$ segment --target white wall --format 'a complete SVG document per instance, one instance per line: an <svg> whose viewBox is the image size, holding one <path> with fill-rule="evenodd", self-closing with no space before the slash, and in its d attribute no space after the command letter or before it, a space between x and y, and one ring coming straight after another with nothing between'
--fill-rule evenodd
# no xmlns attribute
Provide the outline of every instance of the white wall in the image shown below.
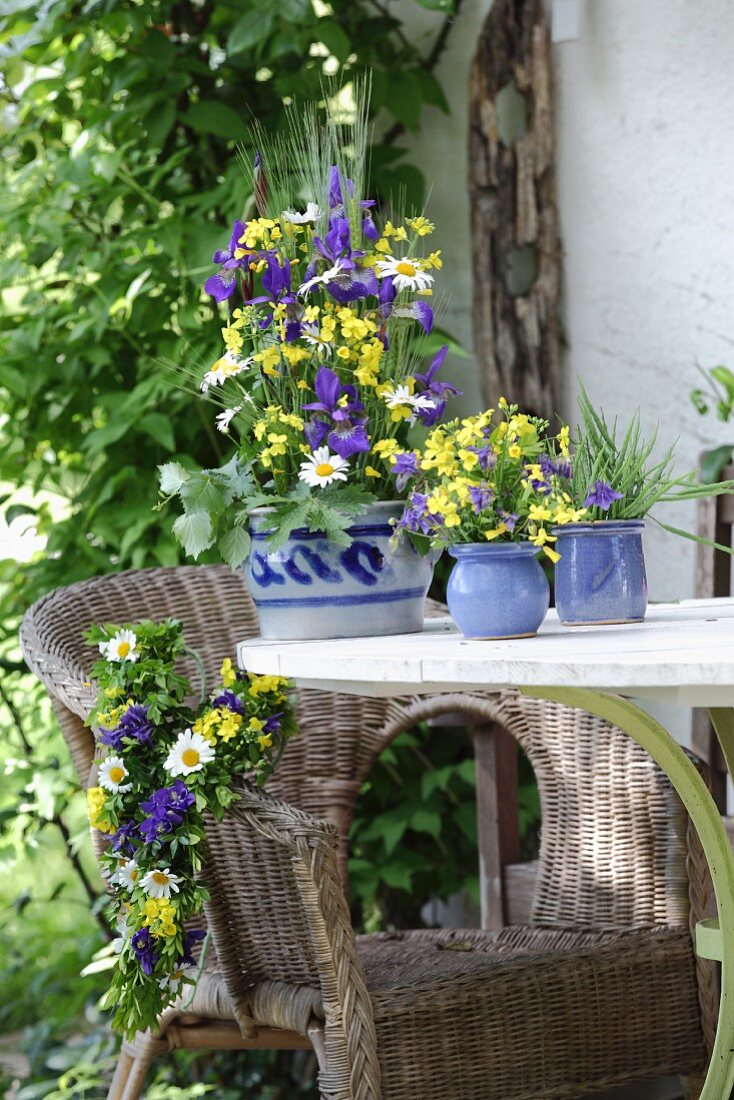
<svg viewBox="0 0 734 1100"><path fill-rule="evenodd" d="M565 259L564 312L568 345L561 413L573 418L577 377L609 414L628 415L639 403L646 427L660 419L662 440L678 440L680 472L693 468L702 447L734 437L734 428L697 417L687 394L697 382L696 365L734 364L734 140L732 117L734 98L734 4L726 0L580 0L584 12L581 39L553 46L557 80L558 192ZM466 0L437 73L453 108L451 118L428 108L412 153L433 185L429 210L438 227L434 241L444 249L443 287L450 287L453 298L444 323L467 348L471 347L471 269L467 194L467 88L470 63L489 0ZM651 526L647 537L651 595L656 600L682 598L693 593L694 546ZM417 38L428 42L437 24L436 16L421 12L414 0L402 0L398 6ZM466 408L476 408L480 398L471 364L458 363ZM678 527L693 527L695 506L668 506L659 517Z"/></svg>
<svg viewBox="0 0 734 1100"><path fill-rule="evenodd" d="M577 377L606 409L623 417L640 404L647 426L660 419L660 438L670 443L677 437L680 472L694 468L700 451L712 441L734 440L734 428L698 416L689 401L689 390L697 384L696 361L707 367L723 361L734 367L734 139L732 128L734 93L734 6L727 0L583 0L584 16L581 40L555 45L558 98L558 190L565 257L565 314L569 344L565 367L564 413L572 416ZM651 525L646 536L651 595L657 601L693 595L694 546ZM677 527L693 528L696 505L660 507L658 516Z"/></svg>

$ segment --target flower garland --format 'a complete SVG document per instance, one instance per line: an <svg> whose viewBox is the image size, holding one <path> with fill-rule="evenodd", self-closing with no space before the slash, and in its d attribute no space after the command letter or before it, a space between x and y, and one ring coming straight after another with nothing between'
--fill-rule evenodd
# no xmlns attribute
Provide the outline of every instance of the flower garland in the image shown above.
<svg viewBox="0 0 734 1100"><path fill-rule="evenodd" d="M160 1012L175 1000L185 985L193 985L196 971L195 948L205 937L204 931L187 927L209 896L200 878L205 810L220 820L236 796L230 787L233 775L250 772L261 785L274 769L287 739L296 731L293 714L286 692L289 682L281 677L236 672L229 657L222 662L220 687L195 713L186 701L192 690L189 681L175 671L176 662L187 652L180 622L170 619L158 624L147 622L121 627L108 624L91 628L84 637L101 652L90 673L100 688L97 703L89 718L99 749L97 785L87 791L90 824L111 839L101 859L105 876L114 891L111 915L118 932L113 979L103 1005L116 1008L112 1026L128 1036L155 1025Z"/></svg>

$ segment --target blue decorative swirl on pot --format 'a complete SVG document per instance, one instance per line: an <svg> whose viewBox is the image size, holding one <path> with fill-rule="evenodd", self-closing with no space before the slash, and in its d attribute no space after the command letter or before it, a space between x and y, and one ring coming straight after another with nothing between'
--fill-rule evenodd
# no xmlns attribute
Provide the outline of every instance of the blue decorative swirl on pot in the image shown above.
<svg viewBox="0 0 734 1100"><path fill-rule="evenodd" d="M250 515L253 549L245 568L246 581L258 609L262 637L276 639L303 639L408 633L422 630L425 598L432 576L436 555L421 556L407 541L395 549L389 545L393 530L390 520L399 518L403 505L399 502L381 502L369 507L346 532L355 540L346 548L333 543L322 533L296 529L280 547L271 550L268 545L272 508L255 509Z"/></svg>

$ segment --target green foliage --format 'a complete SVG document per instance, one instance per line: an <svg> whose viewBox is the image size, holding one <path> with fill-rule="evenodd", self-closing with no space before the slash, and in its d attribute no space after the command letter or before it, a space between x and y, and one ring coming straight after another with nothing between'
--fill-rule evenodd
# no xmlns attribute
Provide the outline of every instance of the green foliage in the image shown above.
<svg viewBox="0 0 734 1100"><path fill-rule="evenodd" d="M0 484L6 505L33 508L40 532L48 538L47 553L26 568L5 567L13 589L11 605L18 609L57 584L123 567L174 564L181 558L166 511L152 511L156 502L155 467L173 459L190 468L221 465L220 443L207 412L182 392L172 392L158 361L182 363L193 346L205 358L218 347L220 322L200 288L223 231L250 201L234 152L251 116L271 135L283 124L283 100L317 98L326 73L348 78L373 68L373 109L391 123L391 144L374 149L372 187L383 199L408 190L407 201L420 205L424 181L395 142L405 126L418 127L425 103L446 109L439 87L400 21L376 0L315 4L307 0L225 2L164 0L86 5L61 1L8 6L0 22L4 155L0 163L2 256L0 262L0 341L4 347L0 371ZM394 96L393 74L411 85L411 117L403 119L406 97ZM208 543L203 522L192 524L186 538L193 547ZM25 485L35 493L32 503L12 496ZM436 13L436 36L445 28L445 15ZM223 549L232 560L241 546Z"/></svg>
<svg viewBox="0 0 734 1100"><path fill-rule="evenodd" d="M698 368L705 381L705 389L697 388L691 391L691 400L700 415L707 415L711 410L712 404L715 409L717 417L720 421L728 422L734 412L734 372L729 368L723 365L718 365L706 371Z"/></svg>

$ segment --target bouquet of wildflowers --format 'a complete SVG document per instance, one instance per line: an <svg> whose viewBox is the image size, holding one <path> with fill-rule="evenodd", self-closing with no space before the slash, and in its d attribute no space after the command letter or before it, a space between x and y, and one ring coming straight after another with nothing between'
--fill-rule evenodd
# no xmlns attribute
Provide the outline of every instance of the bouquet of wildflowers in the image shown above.
<svg viewBox="0 0 734 1100"><path fill-rule="evenodd" d="M400 451L392 455L393 471L399 483L411 486L405 508L397 527L415 541L428 540L435 547L490 541L529 541L554 561L558 559L551 527L581 520L586 509L575 507L565 485L572 472L569 455L569 427L563 426L555 437L548 436L548 421L524 414L501 398L498 411L488 410L479 415L434 428L421 450Z"/></svg>
<svg viewBox="0 0 734 1100"><path fill-rule="evenodd" d="M170 620L157 625L148 622L126 627L107 625L90 629L86 640L99 647L101 657L91 669L99 688L98 702L88 721L95 729L99 749L97 785L88 790L89 823L111 839L102 859L103 870L113 891L112 918L118 932L114 971L106 1005L116 1008L113 1025L127 1035L156 1024L159 1013L193 984L197 969L195 950L206 934L189 926L208 896L201 878L204 810L220 819L233 799L231 777L246 772L261 784L273 770L284 744L295 728L286 690L288 682L278 677L236 673L229 658L222 663L220 688L195 713L186 701L191 685L175 671L175 663L186 652L180 624Z"/></svg>
<svg viewBox="0 0 734 1100"><path fill-rule="evenodd" d="M292 117L289 137L272 141L256 129L255 139L263 150L256 156L250 184L256 210L234 224L227 246L213 254L219 270L205 282L205 292L227 308L222 351L213 363L195 376L201 393L220 407L216 426L236 442L231 460L222 469L191 473L175 462L161 467L161 491L165 497L179 496L184 511L173 528L186 550L195 556L216 542L225 560L236 567L248 554L247 512L256 506L273 505L274 547L298 526L323 531L338 543L348 545L347 527L372 501L396 499L390 456L406 446L411 425L433 426L442 418L447 399L459 390L439 377L448 346L437 348L431 299L435 274L441 267L441 253L425 246L435 226L422 215L379 222L374 201L364 195L367 139L367 96L359 92L353 120L346 126L327 99L327 122L319 125L314 107Z"/></svg>

